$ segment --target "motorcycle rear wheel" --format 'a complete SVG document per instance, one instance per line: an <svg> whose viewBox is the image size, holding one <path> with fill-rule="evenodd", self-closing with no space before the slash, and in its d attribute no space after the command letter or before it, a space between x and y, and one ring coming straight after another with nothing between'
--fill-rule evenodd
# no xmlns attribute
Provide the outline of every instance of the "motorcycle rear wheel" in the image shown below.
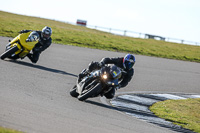
<svg viewBox="0 0 200 133"><path fill-rule="evenodd" d="M2 54L1 54L0 58L3 60L8 57L15 53L15 52L19 50L17 46L15 46L11 48L6 51Z"/></svg>
<svg viewBox="0 0 200 133"><path fill-rule="evenodd" d="M76 92L77 86L75 85L74 87L70 89L70 95L73 97L77 98L79 94L79 93Z"/></svg>
<svg viewBox="0 0 200 133"><path fill-rule="evenodd" d="M97 82L96 83L94 86L91 86L93 87L86 90L85 91L85 92L78 96L78 100L83 101L90 97L91 97L97 93L97 91L98 93L101 88L102 90L102 86L101 83Z"/></svg>

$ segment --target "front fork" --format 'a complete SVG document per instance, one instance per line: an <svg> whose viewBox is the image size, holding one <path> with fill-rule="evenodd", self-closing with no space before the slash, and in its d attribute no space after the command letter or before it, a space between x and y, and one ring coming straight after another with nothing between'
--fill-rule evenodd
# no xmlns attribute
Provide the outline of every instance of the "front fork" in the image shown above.
<svg viewBox="0 0 200 133"><path fill-rule="evenodd" d="M6 46L6 47L5 51L9 49L10 49L11 43L8 43Z"/></svg>

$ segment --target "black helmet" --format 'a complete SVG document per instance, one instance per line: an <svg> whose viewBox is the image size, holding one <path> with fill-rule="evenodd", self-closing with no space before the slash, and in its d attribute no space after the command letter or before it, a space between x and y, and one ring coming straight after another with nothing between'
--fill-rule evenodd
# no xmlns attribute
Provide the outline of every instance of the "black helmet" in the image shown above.
<svg viewBox="0 0 200 133"><path fill-rule="evenodd" d="M44 39L42 40L46 40L50 38L52 33L52 29L49 27L45 26L42 30L42 32L41 37Z"/></svg>
<svg viewBox="0 0 200 133"><path fill-rule="evenodd" d="M125 55L125 56L123 60L123 65L124 69L127 69L128 70L132 68L135 63L135 59L134 55L130 54L129 54Z"/></svg>

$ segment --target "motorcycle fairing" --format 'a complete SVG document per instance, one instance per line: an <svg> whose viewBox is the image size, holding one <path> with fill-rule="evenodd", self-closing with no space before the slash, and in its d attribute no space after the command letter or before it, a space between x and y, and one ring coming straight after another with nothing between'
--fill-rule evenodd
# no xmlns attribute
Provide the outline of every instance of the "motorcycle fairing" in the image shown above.
<svg viewBox="0 0 200 133"><path fill-rule="evenodd" d="M30 51L31 50L32 50L35 45L38 41L28 42L26 42L26 40L32 31L25 33L19 35L19 39L22 46L26 48L26 49Z"/></svg>
<svg viewBox="0 0 200 133"><path fill-rule="evenodd" d="M92 81L97 77L93 77L97 74L93 73L89 76L85 76L82 80L83 81L80 81L77 85L77 93L81 94L84 90L86 86L88 86L91 82L92 84Z"/></svg>
<svg viewBox="0 0 200 133"><path fill-rule="evenodd" d="M17 46L19 50L15 52L15 55L19 54L19 57L23 57L27 55L34 47L35 45L38 41L30 42L26 42L26 40L30 34L31 32L31 31L26 33L20 34L16 37L9 43L11 43L11 47Z"/></svg>
<svg viewBox="0 0 200 133"><path fill-rule="evenodd" d="M83 89L83 87L85 84L85 82L79 82L77 85L77 93L81 94Z"/></svg>

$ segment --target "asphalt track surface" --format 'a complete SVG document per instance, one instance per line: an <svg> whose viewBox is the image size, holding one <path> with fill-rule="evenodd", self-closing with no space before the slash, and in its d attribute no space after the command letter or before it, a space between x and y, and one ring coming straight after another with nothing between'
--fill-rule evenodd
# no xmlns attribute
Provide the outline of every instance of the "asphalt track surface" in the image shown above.
<svg viewBox="0 0 200 133"><path fill-rule="evenodd" d="M25 58L24 60L12 61L8 59L4 60L0 60L0 126L11 128L30 133L75 133L79 132L90 133L145 133L149 132L154 133L166 133L175 132L170 129L158 126L124 114L117 111L102 103L99 97L97 98L89 99L85 102L81 102L69 95L69 89L75 84L77 76L82 69L87 67L91 61L99 61L104 57L113 57L124 56L126 53L113 52L79 47L62 45L56 44L52 44L51 47L42 53L40 59L37 64L32 64L29 59ZM136 55L135 74L132 80L126 88L118 90L119 93L132 92L137 93L146 92L177 93L200 94L200 63L189 62L166 59ZM4 50L9 38L4 37L0 37L0 53L3 53Z"/></svg>

